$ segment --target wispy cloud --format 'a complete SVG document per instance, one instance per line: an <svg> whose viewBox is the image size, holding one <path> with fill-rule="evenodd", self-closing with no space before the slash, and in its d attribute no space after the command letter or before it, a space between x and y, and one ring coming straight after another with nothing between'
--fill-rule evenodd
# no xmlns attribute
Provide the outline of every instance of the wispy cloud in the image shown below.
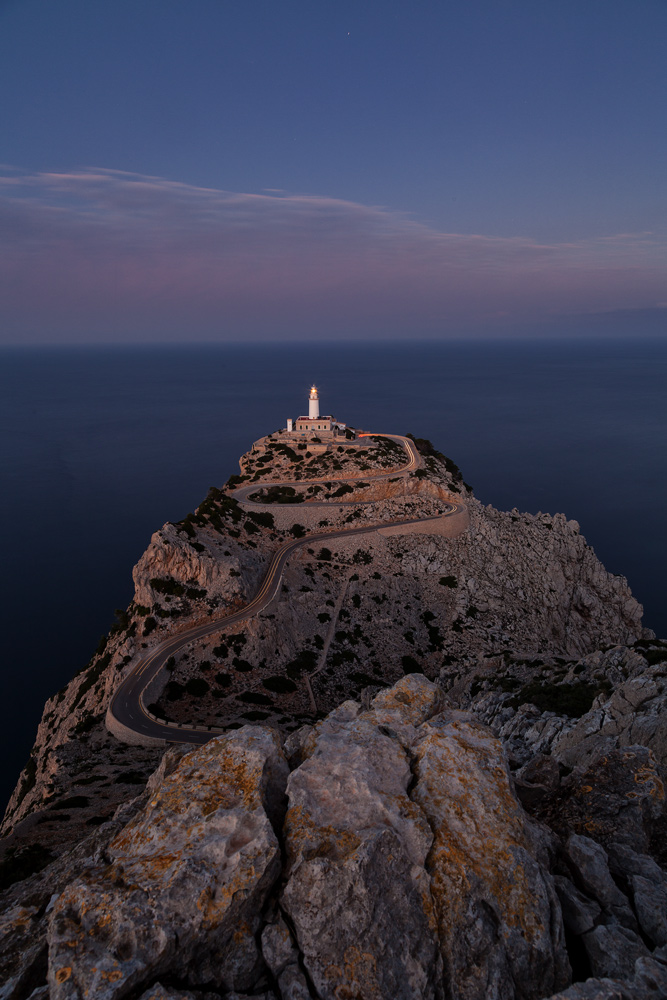
<svg viewBox="0 0 667 1000"><path fill-rule="evenodd" d="M4 171L0 176L0 285L7 338L129 339L224 338L319 335L446 333L546 319L564 313L649 308L666 299L667 242L662 234L630 233L569 243L543 244L529 240L440 232L387 209L328 198L272 192L248 194L195 187L158 178L100 169L63 174Z"/></svg>

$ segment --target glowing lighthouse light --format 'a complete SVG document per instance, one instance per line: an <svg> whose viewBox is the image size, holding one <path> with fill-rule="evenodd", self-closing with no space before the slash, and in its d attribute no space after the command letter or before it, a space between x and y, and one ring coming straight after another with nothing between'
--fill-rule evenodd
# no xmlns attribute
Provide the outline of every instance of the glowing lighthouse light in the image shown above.
<svg viewBox="0 0 667 1000"><path fill-rule="evenodd" d="M311 388L309 398L309 420L315 420L319 419L319 397L317 388L314 384Z"/></svg>

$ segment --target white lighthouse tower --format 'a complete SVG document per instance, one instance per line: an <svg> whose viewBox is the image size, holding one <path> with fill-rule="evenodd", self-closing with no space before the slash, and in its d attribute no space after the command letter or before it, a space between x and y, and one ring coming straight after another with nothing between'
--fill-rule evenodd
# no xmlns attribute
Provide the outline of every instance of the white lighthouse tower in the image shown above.
<svg viewBox="0 0 667 1000"><path fill-rule="evenodd" d="M312 385L309 394L309 400L308 415L299 416L296 420L288 418L286 430L287 434L309 439L317 445L321 445L324 442L331 442L340 437L350 440L354 435L346 431L346 425L339 422L329 415L320 415L319 391L316 385Z"/></svg>
<svg viewBox="0 0 667 1000"><path fill-rule="evenodd" d="M317 386L313 385L311 386L309 398L309 420L318 420L320 415L319 410L319 398Z"/></svg>

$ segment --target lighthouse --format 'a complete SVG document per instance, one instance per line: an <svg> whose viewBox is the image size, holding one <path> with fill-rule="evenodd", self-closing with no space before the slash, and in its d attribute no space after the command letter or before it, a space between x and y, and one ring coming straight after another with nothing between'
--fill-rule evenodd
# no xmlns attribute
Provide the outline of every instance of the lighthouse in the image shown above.
<svg viewBox="0 0 667 1000"><path fill-rule="evenodd" d="M320 409L319 392L317 386L313 384L310 389L308 400L308 415L299 416L296 420L288 417L286 431L288 435L307 439L317 444L325 442L332 442L340 438L351 439L354 435L353 431L348 432L345 424L335 420L331 415L320 415Z"/></svg>
<svg viewBox="0 0 667 1000"><path fill-rule="evenodd" d="M320 415L319 412L319 398L317 386L313 385L311 386L309 398L309 420L318 420Z"/></svg>

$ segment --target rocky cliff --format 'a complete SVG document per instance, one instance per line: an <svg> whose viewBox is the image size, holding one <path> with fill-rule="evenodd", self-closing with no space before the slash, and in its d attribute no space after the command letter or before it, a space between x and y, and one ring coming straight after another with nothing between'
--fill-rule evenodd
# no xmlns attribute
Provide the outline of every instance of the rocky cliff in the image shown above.
<svg viewBox="0 0 667 1000"><path fill-rule="evenodd" d="M664 842L665 694L667 647L646 631L625 579L606 573L574 523L559 515L503 513L477 502L455 465L422 440L420 467L400 474L401 453L385 441L331 453L297 454L266 439L241 461L241 473L180 522L157 531L134 572L135 598L82 672L47 704L32 755L8 807L3 827L1 966L8 983L0 997L176 996L536 998L554 996L659 996L667 928ZM160 676L150 711L176 722L213 724L227 733L195 751L122 745L107 733L103 719L112 695L139 657L162 639L242 608L256 590L277 545L296 536L305 540L287 563L277 598L264 611L208 638L184 642ZM379 528L349 538L327 536L346 527ZM258 484L251 502L237 502L235 491Z"/></svg>
<svg viewBox="0 0 667 1000"><path fill-rule="evenodd" d="M650 843L664 816L664 787L652 752L636 745L573 769L558 792L559 759L537 755L513 777L502 741L475 714L453 708L439 686L414 673L374 696L367 708L348 700L317 724L301 728L283 743L275 729L248 725L192 751L169 750L143 792L70 853L3 893L0 956L3 998L181 998L188 997L341 998L460 998L486 1000L553 997L650 998L667 993L667 877L650 853ZM576 805L558 816L558 831L520 803L536 803L549 782L555 795ZM586 823L586 795L605 803L597 826Z"/></svg>

